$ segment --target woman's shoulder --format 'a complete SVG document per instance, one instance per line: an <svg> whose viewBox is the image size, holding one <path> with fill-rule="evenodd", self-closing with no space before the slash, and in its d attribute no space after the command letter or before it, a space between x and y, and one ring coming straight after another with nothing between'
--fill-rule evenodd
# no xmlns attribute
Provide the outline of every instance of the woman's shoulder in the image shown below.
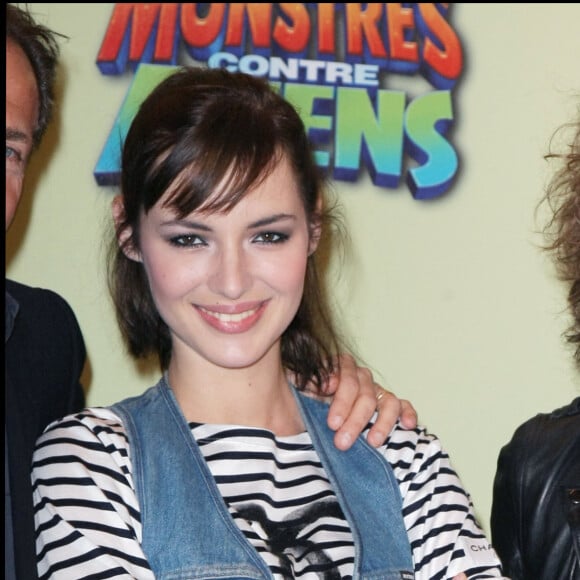
<svg viewBox="0 0 580 580"><path fill-rule="evenodd" d="M405 428L398 421L388 437L385 443L380 449L382 453L393 468L398 478L406 478L411 474L425 471L428 466L441 465L441 461L448 464L449 458L441 443L440 439L424 425L419 425L412 429Z"/></svg>
<svg viewBox="0 0 580 580"><path fill-rule="evenodd" d="M440 447L440 439L424 425L418 425L414 428L407 428L402 425L400 421L397 421L394 426L385 443L385 447L397 449L413 449L426 446L431 447Z"/></svg>
<svg viewBox="0 0 580 580"><path fill-rule="evenodd" d="M98 465L98 470L121 474L129 478L132 471L129 442L120 418L108 407L88 407L77 413L67 415L49 424L41 436L37 439L34 454L34 463L39 474L44 468L39 466L46 465L46 469L50 469L50 465L61 462L60 458L66 458L67 469L74 471L77 464L90 471Z"/></svg>
<svg viewBox="0 0 580 580"><path fill-rule="evenodd" d="M95 439L107 443L112 439L126 441L125 429L121 420L115 412L109 407L100 406L98 407L87 407L78 412L67 415L54 421L48 425L39 439L39 443L61 438L77 438L81 440Z"/></svg>

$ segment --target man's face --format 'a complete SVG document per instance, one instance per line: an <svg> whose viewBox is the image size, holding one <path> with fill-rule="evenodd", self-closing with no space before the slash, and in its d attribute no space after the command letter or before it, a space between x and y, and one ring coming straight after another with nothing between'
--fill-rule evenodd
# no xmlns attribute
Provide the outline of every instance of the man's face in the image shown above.
<svg viewBox="0 0 580 580"><path fill-rule="evenodd" d="M6 198L6 229L7 231L14 217L22 193L25 171L33 145L33 134L37 123L39 111L39 99L36 80L31 64L20 46L8 38L6 44Z"/></svg>

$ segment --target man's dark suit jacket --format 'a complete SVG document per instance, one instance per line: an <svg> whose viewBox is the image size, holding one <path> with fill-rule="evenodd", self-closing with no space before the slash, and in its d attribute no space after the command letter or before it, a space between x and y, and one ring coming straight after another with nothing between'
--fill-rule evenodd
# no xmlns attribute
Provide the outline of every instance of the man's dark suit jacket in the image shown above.
<svg viewBox="0 0 580 580"><path fill-rule="evenodd" d="M32 288L6 279L6 290L20 305L12 333L5 344L5 425L7 438L16 568L18 580L37 579L30 470L35 441L49 422L67 414L80 410L84 405L85 400L80 378L85 362L86 354L84 342L76 317L67 302L57 294L48 290Z"/></svg>

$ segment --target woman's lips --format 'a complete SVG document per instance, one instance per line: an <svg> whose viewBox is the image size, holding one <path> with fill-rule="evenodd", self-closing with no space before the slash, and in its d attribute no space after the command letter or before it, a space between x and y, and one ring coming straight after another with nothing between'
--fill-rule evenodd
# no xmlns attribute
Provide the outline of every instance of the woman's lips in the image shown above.
<svg viewBox="0 0 580 580"><path fill-rule="evenodd" d="M229 333L242 333L252 328L261 317L265 309L267 302L260 302L251 306L243 305L230 308L219 307L219 310L215 308L210 308L197 305L195 307L205 321L214 328L222 332Z"/></svg>

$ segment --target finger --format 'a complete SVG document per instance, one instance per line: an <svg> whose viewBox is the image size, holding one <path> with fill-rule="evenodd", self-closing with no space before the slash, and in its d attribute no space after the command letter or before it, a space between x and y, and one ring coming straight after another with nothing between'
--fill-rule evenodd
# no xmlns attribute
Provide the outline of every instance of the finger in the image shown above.
<svg viewBox="0 0 580 580"><path fill-rule="evenodd" d="M372 445L376 447L383 445L392 429L401 415L403 408L402 401L390 391L377 385L376 400L376 407L377 415L374 423L367 436L367 441Z"/></svg>
<svg viewBox="0 0 580 580"><path fill-rule="evenodd" d="M324 385L323 390L326 395L333 395L333 399L330 403L328 418L328 424L331 429L336 430L342 427L346 418L348 417L356 401L360 394L361 387L358 370L353 357L349 355L340 355L340 365L336 367L337 371L330 376L329 381ZM363 389L367 388L363 385Z"/></svg>
<svg viewBox="0 0 580 580"><path fill-rule="evenodd" d="M359 394L351 408L349 414L344 421L341 427L338 429L334 439L335 444L338 449L345 450L351 447L355 440L366 427L376 411L377 403L374 386L372 389L367 386L361 386ZM371 381L369 385L375 385Z"/></svg>
<svg viewBox="0 0 580 580"><path fill-rule="evenodd" d="M418 416L417 412L413 406L409 401L404 399L400 399L402 409L401 412L400 421L403 426L408 429L413 429L417 426L418 422Z"/></svg>
<svg viewBox="0 0 580 580"><path fill-rule="evenodd" d="M385 389L377 387L383 391L377 395L377 416L374 424L367 436L367 441L372 445L376 447L383 445L398 419L403 428L413 429L417 426L418 420L418 415L412 404L408 400L400 399L393 393Z"/></svg>
<svg viewBox="0 0 580 580"><path fill-rule="evenodd" d="M342 390L342 380L346 381L346 387L353 391L353 402L359 389L357 372L358 368L353 356L349 354L341 354L333 360L333 371L326 382L322 385L321 390L325 396L330 396L335 395L338 389L339 385Z"/></svg>
<svg viewBox="0 0 580 580"><path fill-rule="evenodd" d="M321 396L328 397L332 397L336 393L338 386L340 382L340 375L338 371L329 375L328 380L321 385L319 392Z"/></svg>

